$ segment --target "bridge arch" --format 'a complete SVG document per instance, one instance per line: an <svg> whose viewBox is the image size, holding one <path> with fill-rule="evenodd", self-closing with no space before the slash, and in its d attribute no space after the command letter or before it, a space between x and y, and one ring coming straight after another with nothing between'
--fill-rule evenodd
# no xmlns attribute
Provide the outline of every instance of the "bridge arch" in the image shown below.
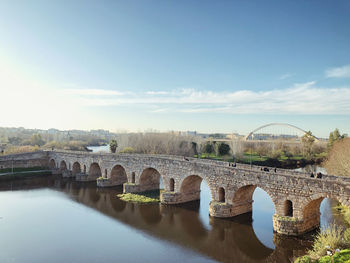
<svg viewBox="0 0 350 263"><path fill-rule="evenodd" d="M305 134L308 132L294 125L286 123L270 123L261 126L255 129L249 133L245 136L245 140L248 140L252 135L258 131L270 126L286 126L296 130ZM318 139L317 137L313 135L313 136L317 141Z"/></svg>
<svg viewBox="0 0 350 263"><path fill-rule="evenodd" d="M224 203L226 202L225 191L226 190L222 187L220 187L218 193L219 200L217 201Z"/></svg>
<svg viewBox="0 0 350 263"><path fill-rule="evenodd" d="M122 165L116 164L112 169L109 177L112 182L118 184L116 185L120 185L127 182L128 181L127 176L125 169Z"/></svg>
<svg viewBox="0 0 350 263"><path fill-rule="evenodd" d="M131 183L135 183L136 179L136 177L135 172L132 172L131 177Z"/></svg>
<svg viewBox="0 0 350 263"><path fill-rule="evenodd" d="M180 192L185 194L192 193L200 192L200 186L203 179L199 176L197 175L190 175L183 179L183 180L180 185Z"/></svg>
<svg viewBox="0 0 350 263"><path fill-rule="evenodd" d="M169 183L169 191L174 192L175 188L175 180L172 178L170 178Z"/></svg>
<svg viewBox="0 0 350 263"><path fill-rule="evenodd" d="M81 173L81 166L79 162L74 162L72 168L72 175L75 176L79 173Z"/></svg>
<svg viewBox="0 0 350 263"><path fill-rule="evenodd" d="M60 168L58 168L62 171L68 170L67 169L67 165L65 161L63 159L60 163Z"/></svg>
<svg viewBox="0 0 350 263"><path fill-rule="evenodd" d="M179 192L183 195L184 199L191 201L194 200L200 200L201 186L202 181L204 180L207 185L208 185L210 193L211 200L214 200L213 196L214 194L213 187L207 182L206 178L195 174L191 175L189 175L185 177L179 182L178 186L175 185L175 191L177 188Z"/></svg>
<svg viewBox="0 0 350 263"><path fill-rule="evenodd" d="M286 216L293 217L293 202L290 200L285 200L284 203L284 214L282 215Z"/></svg>
<svg viewBox="0 0 350 263"><path fill-rule="evenodd" d="M255 191L258 187L264 191L270 198L273 204L274 210L275 213L276 211L276 200L273 195L269 190L264 187L259 185L260 184L248 184L250 185L245 185L241 186L234 192L232 200L233 209L236 210L236 215L238 215L253 211L253 195Z"/></svg>
<svg viewBox="0 0 350 263"><path fill-rule="evenodd" d="M160 188L160 184L161 176L158 170L154 168L150 167L148 167L143 170L139 178L139 184L144 191L147 190L153 190L158 189Z"/></svg>
<svg viewBox="0 0 350 263"><path fill-rule="evenodd" d="M310 197L305 199L303 203L302 201L301 207L302 209L299 213L299 218L303 219L304 221L308 221L312 219L317 221L317 219L319 224L320 218L320 206L323 200L327 198L333 200L335 200L345 206L349 206L349 202L336 195L332 195L325 193L317 193L319 194L315 194Z"/></svg>
<svg viewBox="0 0 350 263"><path fill-rule="evenodd" d="M102 176L102 174L100 166L97 162L94 162L90 164L89 172L88 173L88 179L96 179Z"/></svg>
<svg viewBox="0 0 350 263"><path fill-rule="evenodd" d="M51 169L55 169L56 167L56 163L54 159L50 159L49 164L49 168Z"/></svg>

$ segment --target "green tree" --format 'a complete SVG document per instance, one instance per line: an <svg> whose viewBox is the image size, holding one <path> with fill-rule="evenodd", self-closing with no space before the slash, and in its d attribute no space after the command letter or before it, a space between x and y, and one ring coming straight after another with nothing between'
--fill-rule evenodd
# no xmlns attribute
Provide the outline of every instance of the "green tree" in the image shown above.
<svg viewBox="0 0 350 263"><path fill-rule="evenodd" d="M330 133L328 141L328 145L327 146L329 151L331 149L334 144L334 143L347 137L347 134L343 134L341 135L338 128L337 128L332 132Z"/></svg>
<svg viewBox="0 0 350 263"><path fill-rule="evenodd" d="M335 141L339 140L343 137L340 135L339 129L338 131L338 128L336 128L333 133L333 137Z"/></svg>
<svg viewBox="0 0 350 263"><path fill-rule="evenodd" d="M334 142L334 132L330 132L328 142L328 146L327 144L328 148L329 149L333 146Z"/></svg>
<svg viewBox="0 0 350 263"><path fill-rule="evenodd" d="M229 155L230 151L230 146L227 144L223 142L219 144L218 147L218 152L220 156Z"/></svg>
<svg viewBox="0 0 350 263"><path fill-rule="evenodd" d="M109 143L110 147L110 151L113 153L115 153L118 146L118 144L116 140L114 139L112 139Z"/></svg>
<svg viewBox="0 0 350 263"><path fill-rule="evenodd" d="M213 153L214 151L214 146L211 142L207 142L204 146L203 148L203 152L209 154Z"/></svg>

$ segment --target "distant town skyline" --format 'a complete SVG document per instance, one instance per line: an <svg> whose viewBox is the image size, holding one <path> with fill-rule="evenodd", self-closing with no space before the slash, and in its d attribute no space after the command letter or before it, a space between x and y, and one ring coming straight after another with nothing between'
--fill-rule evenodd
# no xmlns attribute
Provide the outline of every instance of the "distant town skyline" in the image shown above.
<svg viewBox="0 0 350 263"><path fill-rule="evenodd" d="M350 133L350 1L248 1L179 1L106 1L102 3L94 1L32 1L2 0L0 12L0 33L2 37L0 44L0 126L46 129L55 128L62 130L74 129L83 130L104 129L112 131L143 131L151 129L162 131L197 131L203 133L234 133L245 134L264 124L276 122L293 124L305 130L311 130L317 137L327 137L329 132L337 128L343 133Z"/></svg>

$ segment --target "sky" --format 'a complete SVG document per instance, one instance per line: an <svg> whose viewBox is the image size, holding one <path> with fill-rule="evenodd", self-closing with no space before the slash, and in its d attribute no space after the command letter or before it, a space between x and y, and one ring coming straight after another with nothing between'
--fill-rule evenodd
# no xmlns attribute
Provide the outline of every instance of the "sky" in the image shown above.
<svg viewBox="0 0 350 263"><path fill-rule="evenodd" d="M262 125L274 122L288 123L313 132L316 136L327 137L330 131L339 128L341 132L350 134L350 1L283 1L219 1L193 0L167 1L163 0L93 1L0 0L0 126L9 127L75 129L107 129L114 132L156 130L162 131L179 130L186 131L238 133L245 134Z"/></svg>

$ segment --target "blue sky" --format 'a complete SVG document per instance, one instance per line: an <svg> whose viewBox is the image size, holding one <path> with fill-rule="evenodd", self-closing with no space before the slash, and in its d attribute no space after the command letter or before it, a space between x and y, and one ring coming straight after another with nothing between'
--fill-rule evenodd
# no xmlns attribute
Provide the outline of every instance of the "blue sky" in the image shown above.
<svg viewBox="0 0 350 263"><path fill-rule="evenodd" d="M174 130L195 130L203 132L238 132L244 134L261 125L271 122L286 122L314 132L318 136L327 136L330 131L337 127L344 133L350 133L350 1L344 1L32 1L0 0L0 88L2 100L0 126L22 126L30 128L88 129L105 128L113 131Z"/></svg>

